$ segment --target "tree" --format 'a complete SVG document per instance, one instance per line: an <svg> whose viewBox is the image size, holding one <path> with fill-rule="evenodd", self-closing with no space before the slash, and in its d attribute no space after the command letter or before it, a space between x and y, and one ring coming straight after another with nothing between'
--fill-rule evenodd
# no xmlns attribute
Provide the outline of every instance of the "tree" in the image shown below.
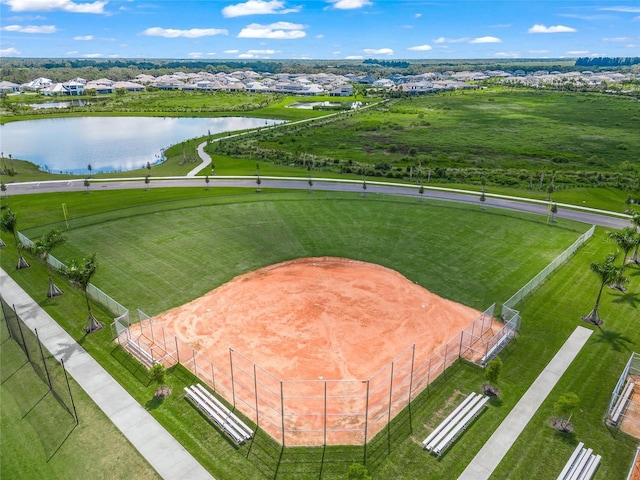
<svg viewBox="0 0 640 480"><path fill-rule="evenodd" d="M363 178L362 188L363 192L362 193L362 197L364 197L366 196L366 192L367 188L366 180Z"/></svg>
<svg viewBox="0 0 640 480"><path fill-rule="evenodd" d="M553 181L552 181L547 188L546 193L547 191L547 201L551 201L552 197L553 194L555 190L554 186Z"/></svg>
<svg viewBox="0 0 640 480"><path fill-rule="evenodd" d="M89 173L89 178L91 175L92 169L92 165L90 164L88 164L87 168Z"/></svg>
<svg viewBox="0 0 640 480"><path fill-rule="evenodd" d="M588 315L581 317L583 321L596 325L601 325L603 322L599 315L599 307L601 296L604 286L610 284L620 275L619 270L614 264L616 258L616 254L609 254L601 263L591 262L590 267L591 271L597 276L600 281L600 286L594 307Z"/></svg>
<svg viewBox="0 0 640 480"><path fill-rule="evenodd" d="M485 368L485 377L489 383L483 385L483 390L486 395L493 396L498 396L500 393L496 385L502 369L503 363L500 357L496 357L488 362Z"/></svg>
<svg viewBox="0 0 640 480"><path fill-rule="evenodd" d="M150 173L151 169L151 165L150 162L147 161L146 166L147 169Z"/></svg>
<svg viewBox="0 0 640 480"><path fill-rule="evenodd" d="M555 223L555 217L558 211L557 205L556 203L552 203L549 208L550 215L549 220L550 223Z"/></svg>
<svg viewBox="0 0 640 480"><path fill-rule="evenodd" d="M565 433L569 433L573 431L573 426L570 421L572 415L581 402L579 398L573 391L560 396L554 404L554 409L558 417L552 419L551 424L558 430Z"/></svg>
<svg viewBox="0 0 640 480"><path fill-rule="evenodd" d="M365 465L353 463L349 468L347 472L347 480L372 480L372 478L369 474L368 470Z"/></svg>
<svg viewBox="0 0 640 480"><path fill-rule="evenodd" d="M87 193L89 193L90 189L90 183L89 178L86 178L84 181L84 186L86 190Z"/></svg>
<svg viewBox="0 0 640 480"><path fill-rule="evenodd" d="M206 188L206 190L209 190L210 187L209 186L210 180L208 174L205 178Z"/></svg>
<svg viewBox="0 0 640 480"><path fill-rule="evenodd" d="M260 177L258 173L256 181L257 186L256 191L259 192L261 191L261 184L262 182Z"/></svg>
<svg viewBox="0 0 640 480"><path fill-rule="evenodd" d="M607 232L608 236L613 240L614 240L623 253L622 264L626 268L627 257L630 251L638 246L640 240L635 227L626 227L621 230L611 232Z"/></svg>
<svg viewBox="0 0 640 480"><path fill-rule="evenodd" d="M145 186L145 190L148 190L150 187L150 176L148 175L146 175L144 180Z"/></svg>
<svg viewBox="0 0 640 480"><path fill-rule="evenodd" d="M7 206L1 208L5 211L0 219L0 229L13 235L18 253L18 261L15 269L23 269L31 267L22 256L22 245L18 238L16 227L17 227L17 215Z"/></svg>
<svg viewBox="0 0 640 480"><path fill-rule="evenodd" d="M79 261L74 259L70 263L66 269L66 273L69 279L74 283L80 286L84 292L88 311L88 317L89 323L85 328L85 333L91 333L102 329L104 325L95 319L92 312L87 289L90 282L97 269L96 255L95 253L90 256L86 257Z"/></svg>
<svg viewBox="0 0 640 480"><path fill-rule="evenodd" d="M63 294L63 291L54 284L49 261L49 257L52 250L66 242L66 237L62 235L60 231L56 229L53 229L34 242L34 246L33 250L35 254L40 256L44 260L47 270L49 282L49 287L47 295L48 298L52 298Z"/></svg>
<svg viewBox="0 0 640 480"><path fill-rule="evenodd" d="M157 398L162 399L170 396L171 392L171 388L166 385L166 370L163 364L159 363L155 363L149 370L149 376L150 380L156 382L157 386L156 393L153 395Z"/></svg>
<svg viewBox="0 0 640 480"><path fill-rule="evenodd" d="M480 195L479 200L481 204L481 208L484 209L485 204L486 200L486 195L485 188L483 187Z"/></svg>
<svg viewBox="0 0 640 480"><path fill-rule="evenodd" d="M419 188L420 202L423 202L424 200L424 195L425 189L423 184L422 181Z"/></svg>
<svg viewBox="0 0 640 480"><path fill-rule="evenodd" d="M631 222L636 231L636 235L640 237L640 212L632 208L626 210L625 213L631 215ZM640 264L640 258L639 254L640 244L640 238L635 247L634 252L630 260L631 262L636 264Z"/></svg>
<svg viewBox="0 0 640 480"><path fill-rule="evenodd" d="M7 197L7 185L3 182L1 183L0 184L0 190L5 198Z"/></svg>

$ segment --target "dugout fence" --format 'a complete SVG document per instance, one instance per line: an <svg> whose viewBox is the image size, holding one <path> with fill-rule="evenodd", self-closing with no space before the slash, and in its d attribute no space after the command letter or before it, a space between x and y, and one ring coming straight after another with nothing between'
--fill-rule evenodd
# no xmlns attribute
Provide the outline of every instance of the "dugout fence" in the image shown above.
<svg viewBox="0 0 640 480"><path fill-rule="evenodd" d="M501 339L513 337L519 328L519 314L515 311L505 322L495 318L495 303L473 320L458 334L431 354L417 357L427 359L416 362L416 353L421 346L414 344L409 346L371 376L364 379L309 379L299 380L283 379L262 367L248 356L232 348L228 348L228 364L215 363L158 322L138 310L138 320L132 323L127 313L117 318L112 325L112 331L119 344L141 360L151 358L153 363L161 363L168 367L180 363L208 386L230 406L282 444L288 446L364 445L389 425L392 419L460 358L482 365L487 353L498 344L507 345Z"/></svg>
<svg viewBox="0 0 640 480"><path fill-rule="evenodd" d="M605 423L639 439L640 437L640 354L636 353L632 353L620 376L611 396L605 419Z"/></svg>

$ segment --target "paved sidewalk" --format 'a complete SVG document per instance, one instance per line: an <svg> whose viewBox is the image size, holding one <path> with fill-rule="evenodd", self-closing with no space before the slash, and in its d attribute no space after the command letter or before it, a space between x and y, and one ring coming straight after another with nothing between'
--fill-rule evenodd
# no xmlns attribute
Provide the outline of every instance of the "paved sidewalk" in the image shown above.
<svg viewBox="0 0 640 480"><path fill-rule="evenodd" d="M63 358L67 371L151 465L164 479L215 480L210 474L137 402L70 336L58 325L56 321L40 308L4 270L0 269L0 291L7 302L14 305L17 312L32 331L36 327L40 340L57 359Z"/></svg>
<svg viewBox="0 0 640 480"><path fill-rule="evenodd" d="M460 476L457 480L487 480L511 447L551 391L585 344L593 331L584 327L578 326L512 410L503 421Z"/></svg>

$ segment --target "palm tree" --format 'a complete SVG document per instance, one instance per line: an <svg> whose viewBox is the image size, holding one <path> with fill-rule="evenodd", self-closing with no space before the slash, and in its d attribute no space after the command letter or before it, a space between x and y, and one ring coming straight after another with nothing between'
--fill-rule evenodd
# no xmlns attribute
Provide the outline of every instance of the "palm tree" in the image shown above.
<svg viewBox="0 0 640 480"><path fill-rule="evenodd" d="M424 200L424 194L425 190L422 181L421 181L419 189L420 198L420 202L423 202Z"/></svg>
<svg viewBox="0 0 640 480"><path fill-rule="evenodd" d="M591 271L599 277L601 283L594 307L588 315L581 317L583 321L596 325L601 325L603 322L599 315L599 304L601 299L601 295L605 285L610 284L616 280L621 274L619 268L614 265L616 258L616 254L610 254L601 263L591 262L590 267Z"/></svg>
<svg viewBox="0 0 640 480"><path fill-rule="evenodd" d="M632 208L626 210L625 213L631 215L631 221L636 231L636 235L640 237L640 212ZM639 247L640 249L640 239L639 239L635 246L634 252L631 258L631 262L636 264L640 264Z"/></svg>
<svg viewBox="0 0 640 480"><path fill-rule="evenodd" d="M558 211L557 205L556 203L552 203L549 208L550 213L549 222L551 223L555 223L555 217Z"/></svg>
<svg viewBox="0 0 640 480"><path fill-rule="evenodd" d="M623 269L626 269L627 263L627 256L631 250L637 247L640 240L635 227L626 227L621 230L611 232L607 232L609 237L614 240L623 253L622 260L622 265ZM617 284L616 287L620 287Z"/></svg>
<svg viewBox="0 0 640 480"><path fill-rule="evenodd" d="M87 288L91 279L96 272L97 269L96 256L95 252L94 254L81 260L82 261L73 260L66 269L67 277L73 282L80 286L84 290L89 316L89 325L85 327L85 333L91 333L97 331L103 328L104 325L100 322L96 320L92 313Z"/></svg>
<svg viewBox="0 0 640 480"><path fill-rule="evenodd" d="M16 269L23 269L31 267L22 256L22 245L18 238L16 229L17 221L17 215L7 206L1 208L5 211L0 219L0 229L13 235L18 253L18 261Z"/></svg>
<svg viewBox="0 0 640 480"><path fill-rule="evenodd" d="M66 242L66 237L63 236L59 230L54 229L45 234L35 242L33 250L35 254L39 255L45 262L47 269L49 283L49 287L47 297L50 298L57 296L62 295L63 291L54 284L51 272L51 267L49 261L49 257L52 250Z"/></svg>

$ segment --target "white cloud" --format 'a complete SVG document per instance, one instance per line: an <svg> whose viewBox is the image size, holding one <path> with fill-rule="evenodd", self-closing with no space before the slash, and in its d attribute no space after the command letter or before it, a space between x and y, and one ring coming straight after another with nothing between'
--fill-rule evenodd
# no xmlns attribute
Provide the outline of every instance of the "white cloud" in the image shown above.
<svg viewBox="0 0 640 480"><path fill-rule="evenodd" d="M486 36L482 37L479 37L472 40L468 43L476 44L495 43L502 43L502 40L499 38L491 36Z"/></svg>
<svg viewBox="0 0 640 480"><path fill-rule="evenodd" d="M437 44L450 43L461 43L469 41L469 37L456 38L452 38L441 37L437 38L432 41Z"/></svg>
<svg viewBox="0 0 640 480"><path fill-rule="evenodd" d="M414 13L414 18L420 18L422 15L422 13L416 13L415 15Z"/></svg>
<svg viewBox="0 0 640 480"><path fill-rule="evenodd" d="M378 49L364 49L364 52L369 55L393 55L394 51L392 49L388 48L382 48Z"/></svg>
<svg viewBox="0 0 640 480"><path fill-rule="evenodd" d="M270 49L259 50L253 49L252 50L248 50L247 53L254 55L272 55L276 53L278 53L278 51Z"/></svg>
<svg viewBox="0 0 640 480"><path fill-rule="evenodd" d="M633 41L633 38L631 37L615 37L611 38L603 38L602 40L605 42L626 42Z"/></svg>
<svg viewBox="0 0 640 480"><path fill-rule="evenodd" d="M300 24L296 24L289 22L278 22L267 25L253 23L243 28L237 36L239 38L254 38L277 39L297 39L305 37L306 33L304 30L305 26Z"/></svg>
<svg viewBox="0 0 640 480"><path fill-rule="evenodd" d="M274 14L280 14L295 13L300 11L301 7L285 9L283 1L277 0L266 1L264 0L249 0L246 2L227 6L222 9L222 13L224 17L228 18L251 15Z"/></svg>
<svg viewBox="0 0 640 480"><path fill-rule="evenodd" d="M357 55L349 55L351 56L346 56L345 59L350 60L356 60L363 59L363 56Z"/></svg>
<svg viewBox="0 0 640 480"><path fill-rule="evenodd" d="M529 50L528 53L535 54L545 54L549 53L549 50Z"/></svg>
<svg viewBox="0 0 640 480"><path fill-rule="evenodd" d="M203 58L204 54L201 52L191 52L186 55L190 58L196 59Z"/></svg>
<svg viewBox="0 0 640 480"><path fill-rule="evenodd" d="M616 6L612 7L605 7L599 8L599 10L604 11L611 11L627 13L640 13L640 7L619 6Z"/></svg>
<svg viewBox="0 0 640 480"><path fill-rule="evenodd" d="M324 34L318 34L314 37L317 39L322 39L324 38Z"/></svg>
<svg viewBox="0 0 640 480"><path fill-rule="evenodd" d="M187 30L171 29L167 29L160 27L154 27L146 29L142 33L143 35L152 36L158 36L168 38L176 38L180 37L191 38L198 38L207 36L226 35L229 33L226 29L217 29L213 28L205 29L201 29L195 28Z"/></svg>
<svg viewBox="0 0 640 480"><path fill-rule="evenodd" d="M569 55L586 55L590 52L587 50L576 50L574 51L567 51L566 54Z"/></svg>
<svg viewBox="0 0 640 480"><path fill-rule="evenodd" d="M51 25L28 25L24 26L20 25L10 25L0 28L0 30L12 32L26 33L31 34L48 34L55 33L57 30L55 26Z"/></svg>
<svg viewBox="0 0 640 480"><path fill-rule="evenodd" d="M578 31L574 28L562 25L551 26L547 27L544 25L536 24L529 28L528 33L532 34L543 33L570 33Z"/></svg>
<svg viewBox="0 0 640 480"><path fill-rule="evenodd" d="M71 13L82 13L101 14L105 13L104 8L108 2L107 0L90 2L79 3L68 0L4 0L5 4L9 5L10 9L15 12L30 11L55 11L59 10Z"/></svg>
<svg viewBox="0 0 640 480"><path fill-rule="evenodd" d="M103 54L99 53L91 53L89 54L85 54L81 56L84 58L99 58L103 57Z"/></svg>
<svg viewBox="0 0 640 480"><path fill-rule="evenodd" d="M496 58L519 58L520 56L519 52L496 52L495 55Z"/></svg>
<svg viewBox="0 0 640 480"><path fill-rule="evenodd" d="M229 49L231 50L227 50L223 51L223 53L228 54L235 54L239 53L239 50L235 49Z"/></svg>
<svg viewBox="0 0 640 480"><path fill-rule="evenodd" d="M409 47L408 46L407 50L418 51L428 51L432 50L432 47L430 45L426 44L424 45Z"/></svg>
<svg viewBox="0 0 640 480"><path fill-rule="evenodd" d="M365 6L370 6L373 4L368 0L329 0L330 3L332 3L334 8L346 10L355 9L361 8Z"/></svg>
<svg viewBox="0 0 640 480"><path fill-rule="evenodd" d="M0 49L0 57L12 56L16 56L20 55L20 51L13 47L12 47L4 49Z"/></svg>
<svg viewBox="0 0 640 480"><path fill-rule="evenodd" d="M90 41L94 39L93 35L87 35L83 36L79 36L73 37L74 40L79 41Z"/></svg>
<svg viewBox="0 0 640 480"><path fill-rule="evenodd" d="M243 53L238 55L238 58L243 59L248 59L256 57L252 54L247 53Z"/></svg>

